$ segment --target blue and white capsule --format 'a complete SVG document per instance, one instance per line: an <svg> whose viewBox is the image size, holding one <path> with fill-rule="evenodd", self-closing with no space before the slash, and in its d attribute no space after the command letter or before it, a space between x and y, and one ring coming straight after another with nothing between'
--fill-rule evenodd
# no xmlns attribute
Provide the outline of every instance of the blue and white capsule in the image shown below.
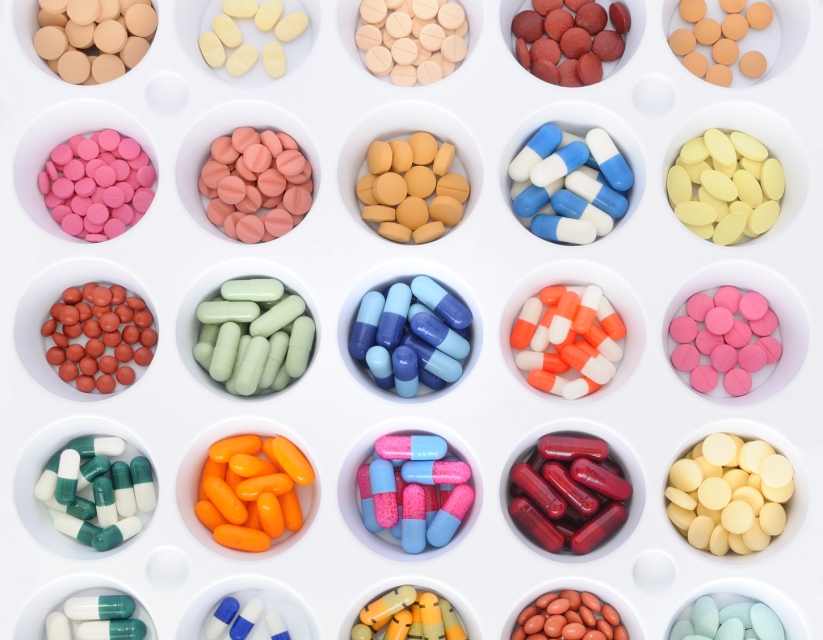
<svg viewBox="0 0 823 640"><path fill-rule="evenodd" d="M462 376L463 370L461 364L456 360L437 350L417 337L407 334L404 338L403 344L412 348L416 352L418 359L418 368L423 369L443 380L448 383L456 382Z"/></svg>
<svg viewBox="0 0 823 640"><path fill-rule="evenodd" d="M413 398L417 393L419 385L418 372L418 359L414 350L410 347L402 345L396 348L392 354L392 368L394 379L394 384L398 395L404 398Z"/></svg>
<svg viewBox="0 0 823 640"><path fill-rule="evenodd" d="M458 330L466 329L471 325L472 319L471 311L460 301L428 276L418 276L412 281L411 290L418 300L429 308L453 329Z"/></svg>
<svg viewBox="0 0 823 640"><path fill-rule="evenodd" d="M445 388L447 383L443 380L435 375L422 368L418 367L418 375L420 383L432 390L437 391Z"/></svg>
<svg viewBox="0 0 823 640"><path fill-rule="evenodd" d="M392 286L388 293L375 336L376 344L382 346L391 351L400 344L406 322L406 317L412 300L412 289L404 283L397 283Z"/></svg>
<svg viewBox="0 0 823 640"><path fill-rule="evenodd" d="M538 187L534 185L530 185L513 200L512 206L515 213L521 217L529 217L538 213L549 203L551 199L559 190L563 189L565 179L561 177L545 187Z"/></svg>
<svg viewBox="0 0 823 640"><path fill-rule="evenodd" d="M384 308L386 300L382 294L376 291L369 291L362 299L348 345L349 352L355 359L360 360L364 359L367 351L375 344L375 338Z"/></svg>
<svg viewBox="0 0 823 640"><path fill-rule="evenodd" d="M625 197L608 186L600 183L583 173L575 171L568 175L565 182L565 188L606 213L616 219L622 218L628 210L628 202Z"/></svg>
<svg viewBox="0 0 823 640"><path fill-rule="evenodd" d="M555 194L552 199L552 206L558 215L588 222L594 226L598 237L604 236L611 232L614 226L614 219L607 214L568 190L562 189Z"/></svg>
<svg viewBox="0 0 823 640"><path fill-rule="evenodd" d="M562 139L558 149L561 149L576 141L585 144L585 140L582 137L563 131ZM591 153L590 149L588 158L584 164L586 166L596 170L598 169L598 165Z"/></svg>
<svg viewBox="0 0 823 640"><path fill-rule="evenodd" d="M204 630L204 635L207 640L218 640L223 637L239 611L240 606L239 602L236 598L229 596L222 600L213 614L209 618Z"/></svg>
<svg viewBox="0 0 823 640"><path fill-rule="evenodd" d="M533 234L545 240L578 245L590 244L597 238L596 228L589 222L553 215L545 215L541 214L533 218L530 229Z"/></svg>
<svg viewBox="0 0 823 640"><path fill-rule="evenodd" d="M377 385L382 389L389 390L394 387L394 378L392 368L391 356L388 350L381 346L373 346L367 351L365 360L372 375Z"/></svg>
<svg viewBox="0 0 823 640"><path fill-rule="evenodd" d="M457 360L462 360L470 354L470 345L468 341L449 328L446 324L433 316L425 313L419 313L410 320L410 328L412 333L440 351Z"/></svg>
<svg viewBox="0 0 823 640"><path fill-rule="evenodd" d="M526 145L510 163L508 170L510 178L517 182L528 180L531 169L541 161L553 153L558 147L561 142L563 133L556 125L549 123L542 126L531 138Z"/></svg>
<svg viewBox="0 0 823 640"><path fill-rule="evenodd" d="M253 598L244 606L232 625L229 634L230 640L246 640L265 609L264 603L259 599Z"/></svg>
<svg viewBox="0 0 823 640"><path fill-rule="evenodd" d="M600 170L607 180L610 187L617 191L624 192L631 188L634 183L634 176L625 159L619 151L607 132L601 128L590 130L586 136L586 143L599 166Z"/></svg>
<svg viewBox="0 0 823 640"><path fill-rule="evenodd" d="M589 155L589 150L584 143L576 141L560 149L550 156L533 167L530 173L529 178L533 185L540 187L545 187L561 178L566 176L585 163Z"/></svg>
<svg viewBox="0 0 823 640"><path fill-rule="evenodd" d="M268 630L272 640L291 640L285 621L280 613L276 611L269 611L266 616L265 619Z"/></svg>
<svg viewBox="0 0 823 640"><path fill-rule="evenodd" d="M54 497L58 478L58 472L61 452L56 452L50 459L35 486L34 491L35 497L41 501L45 501Z"/></svg>

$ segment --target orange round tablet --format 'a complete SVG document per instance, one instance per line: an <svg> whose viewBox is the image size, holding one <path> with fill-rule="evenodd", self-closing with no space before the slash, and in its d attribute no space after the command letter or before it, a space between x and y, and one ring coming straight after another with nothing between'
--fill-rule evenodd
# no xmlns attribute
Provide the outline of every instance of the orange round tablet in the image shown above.
<svg viewBox="0 0 823 640"><path fill-rule="evenodd" d="M699 78L702 78L706 73L708 69L708 61L703 54L696 52L692 52L685 56L682 61L683 66L693 74Z"/></svg>
<svg viewBox="0 0 823 640"><path fill-rule="evenodd" d="M733 75L731 71L727 66L721 64L717 64L708 69L706 76L706 81L712 84L723 87L730 87L733 80Z"/></svg>
<svg viewBox="0 0 823 640"><path fill-rule="evenodd" d="M741 56L739 65L741 72L745 77L753 79L761 77L765 72L767 68L767 59L761 52L755 51L751 51Z"/></svg>
<svg viewBox="0 0 823 640"><path fill-rule="evenodd" d="M749 29L749 24L746 18L739 14L729 14L723 21L721 25L722 34L727 38L737 41L742 39L747 33Z"/></svg>
<svg viewBox="0 0 823 640"><path fill-rule="evenodd" d="M766 2L756 2L750 6L746 13L746 18L748 23L751 28L759 30L764 29L770 25L773 19L773 10Z"/></svg>
<svg viewBox="0 0 823 640"><path fill-rule="evenodd" d="M721 33L721 25L716 21L709 18L705 18L697 23L694 28L694 34L697 42L703 45L712 45L720 39Z"/></svg>
<svg viewBox="0 0 823 640"><path fill-rule="evenodd" d="M720 0L721 8L728 13L738 13L742 12L746 5L747 0Z"/></svg>
<svg viewBox="0 0 823 640"><path fill-rule="evenodd" d="M679 7L679 11L682 18L687 22L692 23L696 23L704 18L706 14L707 8L705 0L682 0Z"/></svg>
<svg viewBox="0 0 823 640"><path fill-rule="evenodd" d="M736 42L727 38L723 38L716 42L712 48L712 56L715 62L720 65L724 65L728 66L734 63L737 59L739 55L739 48Z"/></svg>
<svg viewBox="0 0 823 640"><path fill-rule="evenodd" d="M692 52L696 45L696 40L695 36L689 29L681 28L673 32L670 36L668 42L671 49L677 56L684 56Z"/></svg>

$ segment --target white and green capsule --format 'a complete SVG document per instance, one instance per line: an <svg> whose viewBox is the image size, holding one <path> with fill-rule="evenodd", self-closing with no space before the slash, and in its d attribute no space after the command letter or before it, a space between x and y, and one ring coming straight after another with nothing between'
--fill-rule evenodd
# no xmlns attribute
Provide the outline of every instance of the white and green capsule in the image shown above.
<svg viewBox="0 0 823 640"><path fill-rule="evenodd" d="M151 463L143 456L138 456L131 460L130 468L131 476L137 507L141 511L148 513L155 510L157 503Z"/></svg>
<svg viewBox="0 0 823 640"><path fill-rule="evenodd" d="M285 364L287 373L293 378L301 377L305 372L307 368L310 354L314 341L316 327L314 321L307 316L301 316L294 321L294 327L290 337L288 352Z"/></svg>
<svg viewBox="0 0 823 640"><path fill-rule="evenodd" d="M104 529L99 529L92 538L91 544L94 549L101 552L108 551L122 544L128 540L134 537L142 531L143 525L142 521L136 516L130 516Z"/></svg>
<svg viewBox="0 0 823 640"><path fill-rule="evenodd" d="M204 369L209 370L214 349L216 344L220 326L213 324L202 324L199 339L193 350L193 357Z"/></svg>
<svg viewBox="0 0 823 640"><path fill-rule="evenodd" d="M58 503L54 497L43 502L48 508L58 512L66 514L82 520L90 520L96 516L96 508L93 502L78 496L68 505L62 505Z"/></svg>
<svg viewBox="0 0 823 640"><path fill-rule="evenodd" d="M56 452L50 459L35 486L34 491L35 497L41 501L45 501L54 497L57 484L59 463L60 462L61 452Z"/></svg>
<svg viewBox="0 0 823 640"><path fill-rule="evenodd" d="M85 545L91 546L95 535L103 531L98 527L90 523L67 514L58 514L53 521L53 525L56 530L72 538Z"/></svg>
<svg viewBox="0 0 823 640"><path fill-rule="evenodd" d="M92 458L80 467L80 471L78 479L77 491L80 491L91 484L97 478L109 472L111 468L111 463L107 457L98 455Z"/></svg>
<svg viewBox="0 0 823 640"><path fill-rule="evenodd" d="M49 614L46 618L46 636L47 640L73 640L71 625L70 621L63 612L57 611Z"/></svg>
<svg viewBox="0 0 823 640"><path fill-rule="evenodd" d="M73 449L66 449L61 453L58 467L56 488L55 491L55 498L58 503L63 505L67 505L74 501L76 495L81 458L78 452Z"/></svg>
<svg viewBox="0 0 823 640"><path fill-rule="evenodd" d="M255 393L258 389L263 373L270 347L269 340L263 336L251 337L242 360L239 364L238 372L235 383L235 387L238 394L244 396L249 396Z"/></svg>
<svg viewBox="0 0 823 640"><path fill-rule="evenodd" d="M106 620L122 620L130 618L134 613L136 606L135 602L131 597L124 595L101 595L103 596L77 597L68 599L64 606L64 613L70 620L81 621Z"/></svg>
<svg viewBox="0 0 823 640"><path fill-rule="evenodd" d="M207 301L199 304L196 311L197 320L205 324L222 324L226 322L254 322L260 315L260 308L256 303L247 301L232 302L230 301Z"/></svg>
<svg viewBox="0 0 823 640"><path fill-rule="evenodd" d="M98 519L100 527L105 528L115 524L118 520L118 515L115 500L112 482L109 478L104 476L95 479L92 486L92 491L97 512Z"/></svg>
<svg viewBox="0 0 823 640"><path fill-rule="evenodd" d="M212 353L209 371L210 376L216 381L220 382L224 382L229 379L232 374L242 334L240 326L234 322L226 322L220 327L216 343Z"/></svg>
<svg viewBox="0 0 823 640"><path fill-rule="evenodd" d="M221 295L225 300L230 301L273 302L278 300L283 296L284 290L283 284L278 279L246 279L244 280L233 280L225 282L221 288Z"/></svg>
<svg viewBox="0 0 823 640"><path fill-rule="evenodd" d="M272 391L278 392L286 388L292 381L292 377L288 375L285 364L283 364L277 374L271 387Z"/></svg>
<svg viewBox="0 0 823 640"><path fill-rule="evenodd" d="M77 632L77 640L142 640L147 634L147 628L144 622L138 619L129 619L127 620L117 620L85 622L79 625Z"/></svg>
<svg viewBox="0 0 823 640"><path fill-rule="evenodd" d="M83 438L77 438L70 441L67 448L72 449L78 452L81 458L91 458L97 455L112 457L116 457L122 455L125 450L125 442L122 438L116 437L87 437Z"/></svg>
<svg viewBox="0 0 823 640"><path fill-rule="evenodd" d="M123 461L117 461L111 465L111 472L116 508L120 516L125 517L133 516L136 512L137 508L130 467Z"/></svg>
<svg viewBox="0 0 823 640"><path fill-rule="evenodd" d="M306 305L304 300L300 296L294 295L290 295L251 323L249 331L252 336L262 336L267 338L301 316L306 311Z"/></svg>
<svg viewBox="0 0 823 640"><path fill-rule="evenodd" d="M271 387L277 374L285 360L289 344L289 335L283 331L278 331L269 338L269 351L260 381L257 387L262 390L266 388Z"/></svg>

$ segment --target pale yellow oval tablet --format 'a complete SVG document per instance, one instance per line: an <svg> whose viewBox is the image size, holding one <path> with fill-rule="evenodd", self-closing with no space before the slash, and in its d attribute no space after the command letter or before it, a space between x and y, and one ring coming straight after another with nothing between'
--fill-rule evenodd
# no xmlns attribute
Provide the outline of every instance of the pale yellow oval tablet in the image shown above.
<svg viewBox="0 0 823 640"><path fill-rule="evenodd" d="M778 200L783 197L785 189L785 175L781 163L775 158L770 158L763 163L761 174L761 187L766 198L770 200Z"/></svg>
<svg viewBox="0 0 823 640"><path fill-rule="evenodd" d="M447 2L438 9L437 20L444 29L451 30L456 30L462 27L465 22L465 11L462 6L454 2Z"/></svg>
<svg viewBox="0 0 823 640"><path fill-rule="evenodd" d="M744 486L735 490L732 495L732 501L741 501L747 503L753 510L755 516L759 515L759 513L765 501L763 496L758 490L748 486Z"/></svg>
<svg viewBox="0 0 823 640"><path fill-rule="evenodd" d="M219 14L212 20L212 27L214 32L225 46L229 48L238 48L242 42L242 34L233 19L224 14Z"/></svg>
<svg viewBox="0 0 823 640"><path fill-rule="evenodd" d="M412 87L417 83L417 69L412 65L398 65L393 66L390 76L392 82L395 86Z"/></svg>
<svg viewBox="0 0 823 640"><path fill-rule="evenodd" d="M760 181L763 162L758 162L745 157L742 157L738 163L741 169L750 173L756 180Z"/></svg>
<svg viewBox="0 0 823 640"><path fill-rule="evenodd" d="M237 18L248 18L255 17L259 8L256 0L222 0L222 11L227 15Z"/></svg>
<svg viewBox="0 0 823 640"><path fill-rule="evenodd" d="M415 17L417 17L426 20L434 19L437 15L440 8L440 3L436 0L412 0L411 7Z"/></svg>
<svg viewBox="0 0 823 640"><path fill-rule="evenodd" d="M686 169L680 166L675 165L669 169L667 176L666 183L667 192L670 200L676 206L684 202L690 201L692 196L692 182Z"/></svg>
<svg viewBox="0 0 823 640"><path fill-rule="evenodd" d="M359 50L366 52L376 46L380 46L382 43L382 35L380 29L373 25L368 24L360 27L355 34L355 41Z"/></svg>
<svg viewBox="0 0 823 640"><path fill-rule="evenodd" d="M701 176L701 180L702 186L709 194L722 201L730 202L738 198L738 189L730 178L716 170L710 170L704 172Z"/></svg>
<svg viewBox="0 0 823 640"><path fill-rule="evenodd" d="M744 170L737 170L733 177L733 181L738 190L739 199L743 202L754 208L761 204L763 200L763 194L759 183L753 175Z"/></svg>
<svg viewBox="0 0 823 640"><path fill-rule="evenodd" d="M251 69L257 61L259 56L257 48L253 45L249 44L241 47L232 54L227 61L226 66L229 73L235 77L241 77Z"/></svg>
<svg viewBox="0 0 823 640"><path fill-rule="evenodd" d="M697 236L702 239L706 240L712 237L714 232L714 224L701 225L699 226L682 223L684 227Z"/></svg>
<svg viewBox="0 0 823 640"><path fill-rule="evenodd" d="M729 204L712 196L702 185L698 190L697 199L700 202L710 205L716 210L717 214L716 222L721 221L729 212Z"/></svg>
<svg viewBox="0 0 823 640"><path fill-rule="evenodd" d="M761 487L761 478L759 474L753 474L750 474L749 479L747 485L760 491Z"/></svg>
<svg viewBox="0 0 823 640"><path fill-rule="evenodd" d="M392 58L396 64L407 65L411 66L418 54L418 47L416 42L409 38L399 38L393 45L391 49Z"/></svg>
<svg viewBox="0 0 823 640"><path fill-rule="evenodd" d="M685 509L672 502L667 505L666 512L672 523L678 528L686 531L697 516L693 511Z"/></svg>
<svg viewBox="0 0 823 640"><path fill-rule="evenodd" d="M704 134L703 138L706 148L713 159L723 165L732 165L736 163L737 158L734 146L728 136L721 131L713 128L707 130Z"/></svg>
<svg viewBox="0 0 823 640"><path fill-rule="evenodd" d="M749 221L749 225L753 233L760 234L764 233L772 228L778 219L780 211L780 206L775 200L769 200L756 207L750 216Z"/></svg>
<svg viewBox="0 0 823 640"><path fill-rule="evenodd" d="M735 468L724 472L723 477L722 475L723 480L727 482L733 491L741 487L749 486L748 485L749 474L741 469Z"/></svg>
<svg viewBox="0 0 823 640"><path fill-rule="evenodd" d="M736 534L728 533L728 541L730 549L735 553L739 555L748 555L752 553L752 551L746 547L741 534Z"/></svg>
<svg viewBox="0 0 823 640"><path fill-rule="evenodd" d="M791 498L794 492L795 484L793 480L784 486L777 488L771 487L761 480L760 489L764 498L772 502L783 504Z"/></svg>
<svg viewBox="0 0 823 640"><path fill-rule="evenodd" d="M458 63L462 61L466 58L468 50L468 45L462 37L455 35L451 35L446 37L441 46L441 52L445 60L454 63Z"/></svg>
<svg viewBox="0 0 823 640"><path fill-rule="evenodd" d="M419 43L421 47L431 52L435 52L440 50L442 44L446 37L445 30L439 25L434 23L425 26L421 29L419 37Z"/></svg>
<svg viewBox="0 0 823 640"><path fill-rule="evenodd" d="M753 208L740 200L736 200L728 204L729 212L736 213L741 213L749 217L753 211Z"/></svg>
<svg viewBox="0 0 823 640"><path fill-rule="evenodd" d="M749 530L754 524L755 516L754 510L748 503L743 501L733 500L722 510L721 517L721 523L726 530L731 534L742 534Z"/></svg>
<svg viewBox="0 0 823 640"><path fill-rule="evenodd" d="M729 533L723 528L721 524L716 524L716 525L711 534L709 545L709 551L716 556L723 556L727 554L730 548L729 543Z"/></svg>
<svg viewBox="0 0 823 640"><path fill-rule="evenodd" d="M710 518L706 516L697 516L691 523L688 529L688 534L687 538L690 545L701 550L708 549L711 535L715 527L714 521Z"/></svg>
<svg viewBox="0 0 823 640"><path fill-rule="evenodd" d="M739 167L736 162L730 165L723 165L715 161L713 165L714 170L728 178L731 179Z"/></svg>
<svg viewBox="0 0 823 640"><path fill-rule="evenodd" d="M365 24L377 24L386 19L388 9L384 1L385 0L362 0L359 10L361 18Z"/></svg>
<svg viewBox="0 0 823 640"><path fill-rule="evenodd" d="M762 460L760 467L760 473L762 481L769 486L775 488L780 488L788 484L793 478L793 468L790 462L786 457L778 454L768 456Z"/></svg>
<svg viewBox="0 0 823 640"><path fill-rule="evenodd" d="M768 149L760 142L751 136L747 134L739 132L732 132L729 137L736 151L742 156L758 162L764 162L768 157Z"/></svg>
<svg viewBox="0 0 823 640"><path fill-rule="evenodd" d="M394 38L404 38L408 36L412 33L412 19L406 14L399 12L394 12L388 16L385 27L387 32Z"/></svg>
<svg viewBox="0 0 823 640"><path fill-rule="evenodd" d="M681 490L674 487L667 487L664 493L665 497L675 504L690 511L695 509L698 503L686 493Z"/></svg>
<svg viewBox="0 0 823 640"><path fill-rule="evenodd" d="M378 234L385 238L394 242L403 243L408 243L411 239L411 230L401 225L394 222L382 222L378 228Z"/></svg>
<svg viewBox="0 0 823 640"><path fill-rule="evenodd" d="M362 219L368 222L373 222L378 223L394 221L396 217L395 209L391 207L383 205L368 205L363 208L361 215Z"/></svg>
<svg viewBox="0 0 823 640"><path fill-rule="evenodd" d="M285 16L275 27L275 35L281 42L286 43L291 42L303 33L307 28L309 24L309 19L306 13L300 11L296 11Z"/></svg>
<svg viewBox="0 0 823 640"><path fill-rule="evenodd" d="M391 52L385 47L381 45L371 48L366 54L365 61L367 69L375 76L380 77L388 75L391 71L394 64Z"/></svg>
<svg viewBox="0 0 823 640"><path fill-rule="evenodd" d="M737 452L737 447L735 441L728 435L724 433L717 433L709 435L703 442L702 454L711 464L721 466L726 466L733 460Z"/></svg>
<svg viewBox="0 0 823 640"><path fill-rule="evenodd" d="M750 472L755 473L760 473L760 463L767 457L776 453L773 447L768 443L762 440L753 440L745 444L741 451L741 467Z"/></svg>
<svg viewBox="0 0 823 640"><path fill-rule="evenodd" d="M717 211L711 206L701 202L690 201L679 204L675 208L675 214L679 220L690 225L699 226L709 224L715 221L717 217Z"/></svg>
<svg viewBox="0 0 823 640"><path fill-rule="evenodd" d="M255 26L262 32L268 32L273 29L281 17L283 10L282 0L264 0L258 8L254 17Z"/></svg>
<svg viewBox="0 0 823 640"><path fill-rule="evenodd" d="M412 232L412 237L417 245L425 244L437 240L445 234L446 228L442 221L433 221L421 226Z"/></svg>
<svg viewBox="0 0 823 640"><path fill-rule="evenodd" d="M765 503L761 511L759 517L759 522L761 530L767 535L774 536L780 535L784 531L786 524L786 515L785 510L781 504L773 502Z"/></svg>
<svg viewBox="0 0 823 640"><path fill-rule="evenodd" d="M675 165L684 168L687 172L692 183L700 184L700 175L702 172L711 168L704 160L697 163L691 164L686 163L683 158L679 156L675 161Z"/></svg>
<svg viewBox="0 0 823 640"><path fill-rule="evenodd" d="M742 213L731 213L726 216L716 225L712 239L714 243L720 246L728 246L738 242L746 227L748 217Z"/></svg>
<svg viewBox="0 0 823 640"><path fill-rule="evenodd" d="M703 472L700 466L694 460L688 460L682 459L675 462L670 469L669 474L669 478L672 486L685 492L693 491L697 489L703 480Z"/></svg>
<svg viewBox="0 0 823 640"><path fill-rule="evenodd" d="M713 510L722 510L731 501L732 495L731 487L721 478L713 477L704 480L698 489L698 501L708 509Z"/></svg>
<svg viewBox="0 0 823 640"><path fill-rule="evenodd" d="M706 160L709 156L709 152L702 137L695 138L685 143L681 149L680 156L686 164L695 164Z"/></svg>
<svg viewBox="0 0 823 640"><path fill-rule="evenodd" d="M268 75L274 79L278 79L284 76L287 70L285 52L282 46L277 42L272 41L265 44L263 51L263 59L264 67Z"/></svg>

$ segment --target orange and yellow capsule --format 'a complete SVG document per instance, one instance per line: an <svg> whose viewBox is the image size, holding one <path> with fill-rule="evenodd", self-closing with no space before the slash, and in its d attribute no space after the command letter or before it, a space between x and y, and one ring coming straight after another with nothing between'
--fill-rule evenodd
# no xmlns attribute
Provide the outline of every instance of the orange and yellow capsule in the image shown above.
<svg viewBox="0 0 823 640"><path fill-rule="evenodd" d="M406 640L412 623L412 615L409 610L404 609L395 613L392 618L387 631L383 640Z"/></svg>
<svg viewBox="0 0 823 640"><path fill-rule="evenodd" d="M434 593L423 593L418 600L423 631L423 636L425 640L441 640L445 638L445 631L440 608L439 599Z"/></svg>
<svg viewBox="0 0 823 640"><path fill-rule="evenodd" d="M387 593L382 597L370 603L360 611L360 620L375 631L378 631L388 624L394 614L403 609L411 606L414 602L417 596L416 590L410 586L401 586Z"/></svg>
<svg viewBox="0 0 823 640"><path fill-rule="evenodd" d="M445 634L446 640L467 640L467 636L460 623L453 607L448 600L440 597L440 610L445 630Z"/></svg>

